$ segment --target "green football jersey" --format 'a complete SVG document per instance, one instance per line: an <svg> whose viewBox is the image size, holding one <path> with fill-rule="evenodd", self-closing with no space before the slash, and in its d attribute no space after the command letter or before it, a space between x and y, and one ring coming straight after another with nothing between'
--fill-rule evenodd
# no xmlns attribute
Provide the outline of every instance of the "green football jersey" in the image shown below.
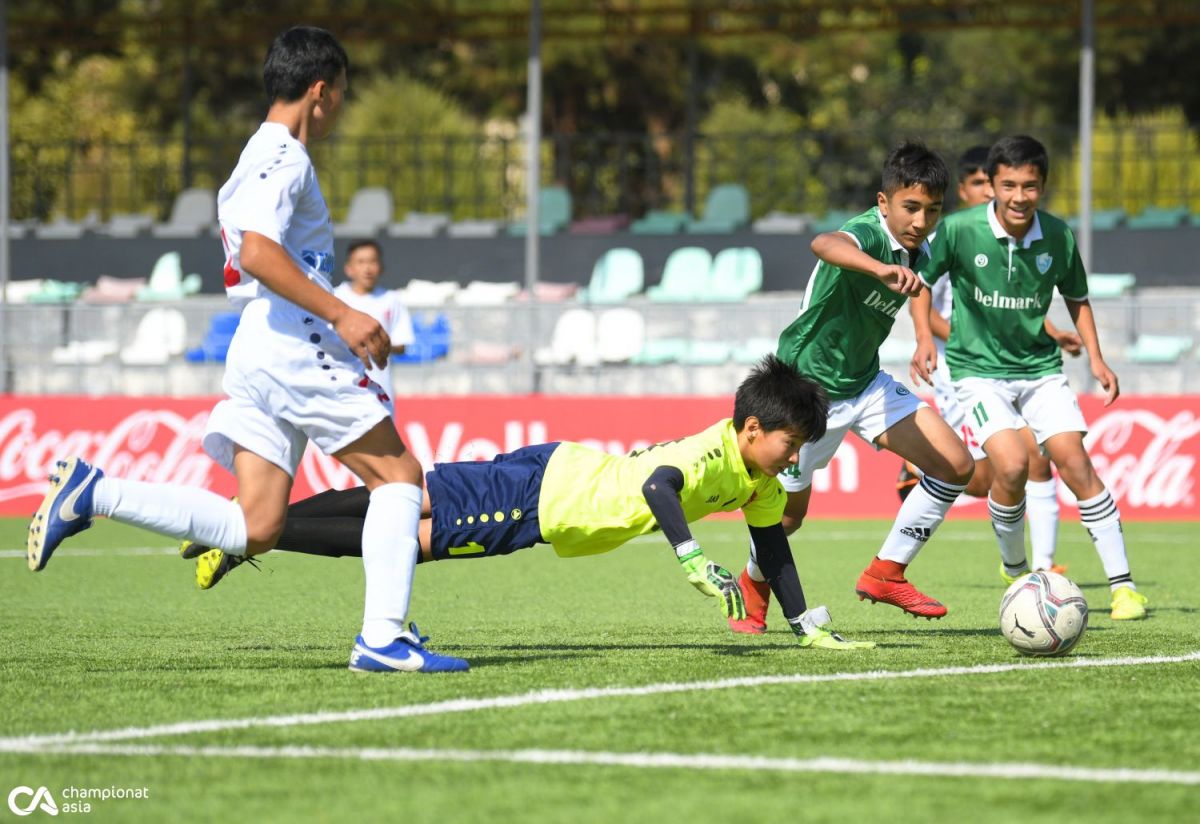
<svg viewBox="0 0 1200 824"><path fill-rule="evenodd" d="M658 466L678 467L684 477L684 488L679 495L685 518L689 523L716 512L742 510L748 526L770 526L780 523L787 496L778 478L760 472L750 473L741 456L732 419L724 419L698 434L636 450L624 456L608 454L577 443L564 442L555 449L547 464L539 493L538 515L542 536L560 556L570 557L608 552L635 537L655 531L659 527L642 493L642 486Z"/></svg>
<svg viewBox="0 0 1200 824"><path fill-rule="evenodd" d="M780 335L777 352L778 356L821 385L832 400L854 398L867 388L880 371L878 349L891 331L897 313L908 298L892 291L876 277L820 261L809 278L800 314ZM853 238L862 251L881 262L916 268L914 257L927 255L928 246L923 244L919 253L909 253L890 233L878 208L873 208L849 220L840 230Z"/></svg>
<svg viewBox="0 0 1200 824"><path fill-rule="evenodd" d="M944 352L952 379L979 377L1007 379L1031 379L1062 372L1062 356L1059 348L1043 326L1056 288L1067 301L1085 301L1088 293L1086 276L1073 233L1064 221L1040 210L1022 242L1011 238L996 217L992 202L955 213L943 221L932 244L929 258L922 265L919 273L927 286L945 274L951 278L953 301L950 336Z"/></svg>

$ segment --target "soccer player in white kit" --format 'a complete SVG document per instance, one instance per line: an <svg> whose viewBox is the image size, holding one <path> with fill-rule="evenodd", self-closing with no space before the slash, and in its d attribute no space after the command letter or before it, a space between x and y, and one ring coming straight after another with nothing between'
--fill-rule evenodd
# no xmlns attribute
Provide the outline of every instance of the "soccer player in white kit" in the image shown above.
<svg viewBox="0 0 1200 824"><path fill-rule="evenodd" d="M390 341L378 321L335 298L330 280L334 259L331 221L306 146L329 135L338 117L346 93L348 57L329 31L297 26L279 35L270 46L263 71L270 107L266 120L246 145L235 170L218 195L218 214L226 257L224 276L229 299L243 311L229 351L223 385L228 398L216 404L202 441L207 454L237 475L237 503L200 488L114 479L79 458L59 462L48 493L29 527L27 547L30 569L42 570L61 541L89 527L94 514L221 549L245 558L271 549L283 526L294 474L309 439L359 476L372 494L362 530L366 589L363 627L351 653L349 669L364 672L466 670L468 662L428 651L414 625L404 626L417 554L423 471L397 434L381 388L365 374L369 364L385 365Z"/></svg>
<svg viewBox="0 0 1200 824"><path fill-rule="evenodd" d="M958 402L945 359L945 341L949 338L953 299L949 278L941 278L930 287L931 313L929 317L935 345L938 351L938 363L933 375L934 396L939 413L962 438L976 464L976 470L964 494L976 497L986 497L992 484L992 467L963 408ZM1054 564L1060 511L1057 490L1048 458L1044 455L1027 426L1018 431L1029 454L1029 472L1026 484L1027 509L1034 569L1066 573L1066 567ZM959 208L966 209L991 201L994 195L987 172L988 146L975 146L963 153L958 160L958 192ZM1047 318L1043 323L1047 333L1064 352L1077 357L1081 351L1081 340L1077 334L1056 328ZM902 501L919 478L906 464L897 485Z"/></svg>
<svg viewBox="0 0 1200 824"><path fill-rule="evenodd" d="M392 354L400 354L414 342L414 332L410 315L398 292L377 286L383 269L381 248L374 240L361 240L349 244L343 269L347 279L336 287L334 294L348 305L375 318L383 327L390 340ZM367 375L383 389L384 393L394 400L389 366L381 368L369 367Z"/></svg>

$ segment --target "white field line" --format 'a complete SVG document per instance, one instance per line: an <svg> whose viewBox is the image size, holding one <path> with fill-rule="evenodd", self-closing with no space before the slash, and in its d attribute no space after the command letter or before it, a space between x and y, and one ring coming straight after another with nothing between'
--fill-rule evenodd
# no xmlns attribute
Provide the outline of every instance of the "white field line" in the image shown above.
<svg viewBox="0 0 1200 824"><path fill-rule="evenodd" d="M1096 659L1073 659L1057 661L950 667L931 669L756 676L682 683L662 683L628 687L541 690L522 694L481 698L463 698L396 707L228 719L199 720L152 726L0 738L0 752L28 752L34 749L91 743L136 740L255 728L279 728L431 716L480 710L501 709L620 697L632 697L778 685L917 679L1070 669L1158 665L1200 661L1200 650L1182 655Z"/></svg>
<svg viewBox="0 0 1200 824"><path fill-rule="evenodd" d="M883 529L873 531L861 530L822 530L818 527L804 527L791 537L793 548L802 548L807 540L809 544L820 541L835 542L880 542L886 533ZM1174 545L1197 546L1197 540L1176 534L1160 533L1138 533L1136 538L1140 541ZM992 530L988 528L963 534L956 534L950 537L943 536L940 541L996 543ZM1077 534L1059 534L1058 543L1081 544L1092 545L1086 533L1081 532ZM628 543L661 543L665 539L660 535L646 535L633 537ZM989 522L981 520L979 525L987 527ZM935 535L933 541L939 540Z"/></svg>
<svg viewBox="0 0 1200 824"><path fill-rule="evenodd" d="M55 551L55 557L69 556L84 557L117 556L147 556L178 555L178 547L144 547L125 547L108 549L88 548L63 548ZM26 559L26 549L0 549L0 559Z"/></svg>
<svg viewBox="0 0 1200 824"><path fill-rule="evenodd" d="M275 747L237 746L181 746L78 744L47 748L31 746L24 752L35 754L147 757L176 756L194 758L319 759L420 762L498 762L547 765L574 765L693 770L743 770L757 772L865 774L899 776L1045 780L1108 783L1144 783L1200 785L1200 772L1148 769L1068 767L1055 764L894 761L876 761L828 757L805 759L713 754L629 753L559 750L483 750L384 748L328 748L297 746Z"/></svg>

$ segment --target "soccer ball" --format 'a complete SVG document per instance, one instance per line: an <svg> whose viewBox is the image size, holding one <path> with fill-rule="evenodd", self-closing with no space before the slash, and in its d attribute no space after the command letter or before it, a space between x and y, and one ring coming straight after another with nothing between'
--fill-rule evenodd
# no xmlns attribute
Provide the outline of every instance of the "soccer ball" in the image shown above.
<svg viewBox="0 0 1200 824"><path fill-rule="evenodd" d="M1053 656L1066 654L1076 645L1087 627L1088 607L1085 599L1079 588L1066 577L1052 572L1043 571L1024 575L1016 580L1005 593L1001 601L999 613L1001 634L1022 654L1037 656Z"/></svg>

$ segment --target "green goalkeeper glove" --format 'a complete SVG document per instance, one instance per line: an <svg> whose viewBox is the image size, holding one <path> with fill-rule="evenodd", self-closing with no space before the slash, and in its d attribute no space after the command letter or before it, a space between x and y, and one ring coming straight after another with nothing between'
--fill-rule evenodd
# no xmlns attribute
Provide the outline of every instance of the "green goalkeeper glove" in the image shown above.
<svg viewBox="0 0 1200 824"><path fill-rule="evenodd" d="M727 619L741 620L745 619L745 606L742 592L736 580L729 571L706 558L695 541L690 541L690 550L678 556L680 563L687 575L688 581L702 593L708 596L717 598L722 613ZM689 550L689 545L681 545L677 550Z"/></svg>

